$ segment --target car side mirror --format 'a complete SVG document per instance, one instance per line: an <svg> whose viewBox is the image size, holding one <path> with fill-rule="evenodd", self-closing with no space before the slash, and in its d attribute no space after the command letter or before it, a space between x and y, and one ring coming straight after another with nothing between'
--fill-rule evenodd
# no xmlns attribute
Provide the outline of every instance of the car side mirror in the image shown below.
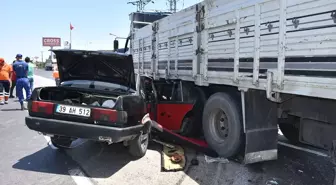
<svg viewBox="0 0 336 185"><path fill-rule="evenodd" d="M114 41L114 49L116 52L119 48L119 42L116 38Z"/></svg>

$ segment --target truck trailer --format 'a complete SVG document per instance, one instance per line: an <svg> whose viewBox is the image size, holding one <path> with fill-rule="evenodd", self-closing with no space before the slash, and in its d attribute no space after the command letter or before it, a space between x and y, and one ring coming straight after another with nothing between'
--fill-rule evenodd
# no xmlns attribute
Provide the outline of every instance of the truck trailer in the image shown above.
<svg viewBox="0 0 336 185"><path fill-rule="evenodd" d="M142 80L141 93L150 101L156 96L155 113L151 115L163 126L186 137L204 137L206 143L222 157L231 157L242 154L244 163L252 163L277 159L277 144L279 127L285 138L294 143L302 143L326 150L333 150L336 137L336 62L336 0L206 0L173 14L149 14L137 12L130 15L131 27L129 42L136 74L140 75ZM193 102L193 108L188 109L186 104ZM146 16L150 17L146 23Z"/></svg>

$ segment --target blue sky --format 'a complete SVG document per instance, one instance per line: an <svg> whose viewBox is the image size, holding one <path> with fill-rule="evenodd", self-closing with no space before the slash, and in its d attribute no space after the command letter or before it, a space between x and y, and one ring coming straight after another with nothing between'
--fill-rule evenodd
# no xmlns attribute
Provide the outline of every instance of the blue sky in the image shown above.
<svg viewBox="0 0 336 185"><path fill-rule="evenodd" d="M113 37L108 34L111 33L122 36L127 36L129 31L129 13L136 10L137 7L127 4L128 0L58 0L54 1L38 0L0 0L1 13L0 20L1 25L0 36L0 57L4 57L7 62L11 63L18 52L25 56L34 57L36 56L41 58L41 52L42 50L45 58L49 55L48 48L42 47L42 37L61 37L63 43L69 39L70 21L74 27L72 34L73 49L113 49ZM145 9L154 9L167 10L166 0L154 0L154 4L148 4ZM201 1L199 0L180 0L178 3L178 8L185 8Z"/></svg>

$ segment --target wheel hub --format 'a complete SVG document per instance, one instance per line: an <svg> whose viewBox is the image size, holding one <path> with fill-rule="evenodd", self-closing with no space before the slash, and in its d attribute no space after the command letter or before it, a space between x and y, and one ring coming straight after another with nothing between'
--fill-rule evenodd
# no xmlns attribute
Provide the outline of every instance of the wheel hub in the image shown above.
<svg viewBox="0 0 336 185"><path fill-rule="evenodd" d="M210 116L210 120L211 128L210 130L214 137L216 141L220 143L225 141L227 139L229 131L228 120L228 119L226 115L223 110L220 109L216 109Z"/></svg>

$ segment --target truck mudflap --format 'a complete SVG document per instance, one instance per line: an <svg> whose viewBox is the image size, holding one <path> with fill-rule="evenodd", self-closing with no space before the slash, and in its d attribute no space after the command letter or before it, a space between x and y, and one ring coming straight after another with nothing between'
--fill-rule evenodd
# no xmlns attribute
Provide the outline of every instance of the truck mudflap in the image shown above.
<svg viewBox="0 0 336 185"><path fill-rule="evenodd" d="M264 161L277 160L277 150L278 132L277 121L278 123L277 114L277 104L271 101L267 101L266 94L262 91L249 89L247 92L242 92L241 96L244 103L245 104L243 112L245 112L244 129L245 137L244 164L248 164L260 162Z"/></svg>
<svg viewBox="0 0 336 185"><path fill-rule="evenodd" d="M151 123L152 133L153 136L158 136L162 139L167 140L171 142L180 144L184 146L187 146L196 150L196 151L204 153L206 155L213 157L218 157L218 155L216 152L209 148L208 144L203 140L199 139L191 138L182 136L167 129L161 126L160 124L153 120L150 120Z"/></svg>

